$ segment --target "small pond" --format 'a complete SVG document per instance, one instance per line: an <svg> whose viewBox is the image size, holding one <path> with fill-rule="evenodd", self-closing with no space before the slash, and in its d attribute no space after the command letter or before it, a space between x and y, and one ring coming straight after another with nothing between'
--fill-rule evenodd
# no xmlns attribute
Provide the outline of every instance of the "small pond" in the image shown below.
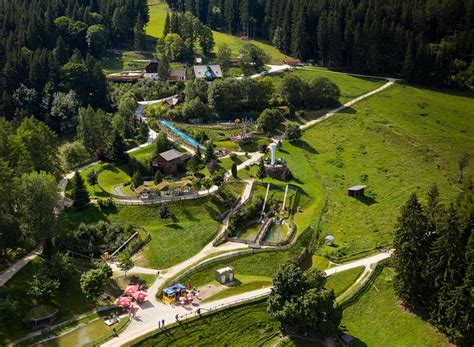
<svg viewBox="0 0 474 347"><path fill-rule="evenodd" d="M280 242L285 240L288 238L289 230L288 225L285 223L281 224L273 224L270 228L270 230L264 241L265 242Z"/></svg>

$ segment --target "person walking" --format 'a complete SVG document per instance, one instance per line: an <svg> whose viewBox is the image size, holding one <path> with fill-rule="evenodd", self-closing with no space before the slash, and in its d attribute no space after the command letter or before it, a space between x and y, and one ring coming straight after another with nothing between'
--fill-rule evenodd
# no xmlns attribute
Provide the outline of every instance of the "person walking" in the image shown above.
<svg viewBox="0 0 474 347"><path fill-rule="evenodd" d="M162 326L163 328L165 324L165 320L163 319L162 319Z"/></svg>
<svg viewBox="0 0 474 347"><path fill-rule="evenodd" d="M161 322L162 321L158 320L158 328L162 327L161 326Z"/></svg>

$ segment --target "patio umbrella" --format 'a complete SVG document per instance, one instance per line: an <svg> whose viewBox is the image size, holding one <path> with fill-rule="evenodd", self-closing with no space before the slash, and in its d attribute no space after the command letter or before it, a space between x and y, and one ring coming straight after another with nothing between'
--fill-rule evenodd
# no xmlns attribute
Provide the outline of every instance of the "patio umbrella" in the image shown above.
<svg viewBox="0 0 474 347"><path fill-rule="evenodd" d="M146 298L148 294L146 292L142 291L137 291L139 292L132 293L133 298L137 301L142 301Z"/></svg>
<svg viewBox="0 0 474 347"><path fill-rule="evenodd" d="M115 301L115 305L123 307L128 307L131 303L133 300L133 298L129 297L120 297Z"/></svg>
<svg viewBox="0 0 474 347"><path fill-rule="evenodd" d="M124 294L132 294L139 291L139 285L131 285L129 286L125 289Z"/></svg>
<svg viewBox="0 0 474 347"><path fill-rule="evenodd" d="M187 299L191 301L193 299L193 295L190 293L187 294Z"/></svg>

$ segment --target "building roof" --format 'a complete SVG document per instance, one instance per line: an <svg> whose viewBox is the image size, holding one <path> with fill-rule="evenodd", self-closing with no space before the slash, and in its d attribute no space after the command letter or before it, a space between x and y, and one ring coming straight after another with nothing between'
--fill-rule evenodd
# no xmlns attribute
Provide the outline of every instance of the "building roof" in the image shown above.
<svg viewBox="0 0 474 347"><path fill-rule="evenodd" d="M350 191L359 191L366 188L368 186L362 185L358 185L354 186L348 189Z"/></svg>
<svg viewBox="0 0 474 347"><path fill-rule="evenodd" d="M231 272L235 270L231 267L224 267L226 268L222 268L215 271L219 274L221 274L227 272Z"/></svg>
<svg viewBox="0 0 474 347"><path fill-rule="evenodd" d="M222 71L220 65L195 65L193 68L194 74L196 78L214 79L223 77Z"/></svg>
<svg viewBox="0 0 474 347"><path fill-rule="evenodd" d="M157 73L158 69L158 60L154 58L155 59L150 60L149 64L145 67L146 74L147 73Z"/></svg>
<svg viewBox="0 0 474 347"><path fill-rule="evenodd" d="M186 70L184 69L174 69L176 70L172 70L170 74L169 79L174 80L174 79L179 80L180 78L185 79L186 77Z"/></svg>
<svg viewBox="0 0 474 347"><path fill-rule="evenodd" d="M172 161L181 157L182 155L183 154L175 149L171 149L171 150L166 151L159 154L160 156L168 162Z"/></svg>
<svg viewBox="0 0 474 347"><path fill-rule="evenodd" d="M179 283L170 287L163 289L163 291L166 295L170 296L174 294L179 293L182 291L186 289L186 287Z"/></svg>

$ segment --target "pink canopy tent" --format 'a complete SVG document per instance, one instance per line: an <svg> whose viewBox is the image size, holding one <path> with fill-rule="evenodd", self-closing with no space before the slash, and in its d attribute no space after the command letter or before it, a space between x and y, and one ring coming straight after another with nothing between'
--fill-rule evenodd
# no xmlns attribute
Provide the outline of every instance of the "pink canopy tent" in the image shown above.
<svg viewBox="0 0 474 347"><path fill-rule="evenodd" d="M192 301L193 299L193 295L190 293L188 293L187 296L187 300Z"/></svg>
<svg viewBox="0 0 474 347"><path fill-rule="evenodd" d="M133 299L132 297L120 297L115 301L115 305L123 307L127 307L132 303Z"/></svg>
<svg viewBox="0 0 474 347"><path fill-rule="evenodd" d="M125 289L124 294L132 294L139 291L139 285L131 285L129 286Z"/></svg>
<svg viewBox="0 0 474 347"><path fill-rule="evenodd" d="M133 298L138 302L140 302L144 300L147 296L148 294L146 292L142 291L137 291L139 292L132 293Z"/></svg>

